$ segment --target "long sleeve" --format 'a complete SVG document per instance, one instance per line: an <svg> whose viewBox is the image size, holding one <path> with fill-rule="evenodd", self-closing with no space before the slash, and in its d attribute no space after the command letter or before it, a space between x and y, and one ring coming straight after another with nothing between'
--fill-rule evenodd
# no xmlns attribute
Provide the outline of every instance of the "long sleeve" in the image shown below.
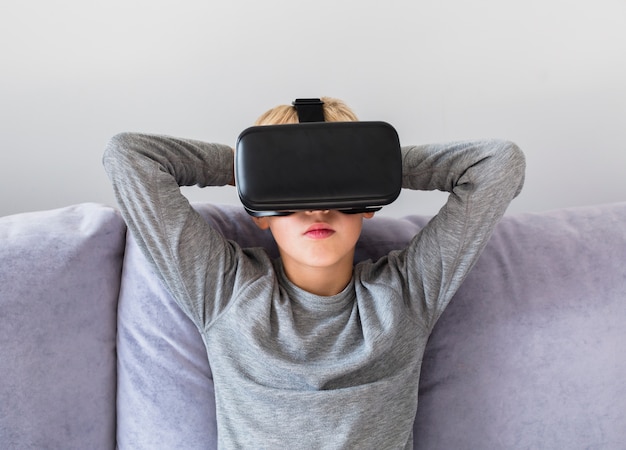
<svg viewBox="0 0 626 450"><path fill-rule="evenodd" d="M232 292L234 280L233 269L234 253L239 250L234 248L206 223L191 206L180 190L180 186L187 185L209 186L227 184L233 177L233 150L228 146L154 135L123 133L112 138L105 150L103 162L106 171L111 180L122 215L142 250L182 308L200 326L204 326L223 309Z"/></svg>
<svg viewBox="0 0 626 450"><path fill-rule="evenodd" d="M411 306L426 328L430 330L474 264L488 241L494 228L513 198L519 194L523 185L525 168L525 157L515 144L505 141L493 140L489 141L406 147L402 148L403 158L403 187L411 189L446 191L450 193L447 202L438 213L414 239L398 261L407 283Z"/></svg>

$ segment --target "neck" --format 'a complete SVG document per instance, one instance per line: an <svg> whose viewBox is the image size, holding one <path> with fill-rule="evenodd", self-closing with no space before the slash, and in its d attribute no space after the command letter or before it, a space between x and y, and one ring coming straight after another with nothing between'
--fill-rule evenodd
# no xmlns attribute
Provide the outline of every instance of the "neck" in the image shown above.
<svg viewBox="0 0 626 450"><path fill-rule="evenodd" d="M306 291L319 296L332 296L342 292L352 279L353 269L353 261L351 257L348 262L341 262L335 265L327 267L314 267L308 266L304 267L283 259L283 265L286 276L293 284Z"/></svg>

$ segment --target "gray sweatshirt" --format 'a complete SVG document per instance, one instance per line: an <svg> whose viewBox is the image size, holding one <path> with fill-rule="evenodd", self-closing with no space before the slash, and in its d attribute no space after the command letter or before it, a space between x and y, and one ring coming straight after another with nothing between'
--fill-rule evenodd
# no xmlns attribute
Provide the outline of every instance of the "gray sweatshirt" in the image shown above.
<svg viewBox="0 0 626 450"><path fill-rule="evenodd" d="M412 448L421 361L428 336L440 315L470 270L509 203L521 190L525 167L524 154L513 144L502 140L403 147L403 188L424 190L441 190L451 192L445 205L406 247L376 261L357 263L349 286L335 296L323 297L303 291L286 278L280 260L271 260L263 249L243 249L210 227L181 194L179 186L196 185L202 187L228 184L233 177L233 152L228 146L162 136L123 133L112 138L105 151L104 163L126 222L144 252L181 308L194 321L205 343L215 383L219 446L225 448L397 449Z"/></svg>

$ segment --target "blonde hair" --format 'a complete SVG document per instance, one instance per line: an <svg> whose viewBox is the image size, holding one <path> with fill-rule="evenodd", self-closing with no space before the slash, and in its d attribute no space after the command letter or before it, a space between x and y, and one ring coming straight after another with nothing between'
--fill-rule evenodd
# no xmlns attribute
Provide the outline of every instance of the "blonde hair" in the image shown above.
<svg viewBox="0 0 626 450"><path fill-rule="evenodd" d="M269 125L288 124L299 123L298 116L295 106L290 105L279 105L265 112L256 120L255 125ZM322 97L321 100L324 104L323 108L325 121L330 122L339 122L358 121L356 114L341 100L329 97Z"/></svg>

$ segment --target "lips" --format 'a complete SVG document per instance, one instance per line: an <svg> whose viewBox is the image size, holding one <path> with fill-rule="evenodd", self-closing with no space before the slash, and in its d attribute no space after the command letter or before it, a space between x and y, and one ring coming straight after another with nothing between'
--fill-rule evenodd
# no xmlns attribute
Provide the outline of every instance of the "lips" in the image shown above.
<svg viewBox="0 0 626 450"><path fill-rule="evenodd" d="M328 225L323 223L317 223L312 225L305 231L304 235L309 238L314 239L324 239L329 237L336 232Z"/></svg>

